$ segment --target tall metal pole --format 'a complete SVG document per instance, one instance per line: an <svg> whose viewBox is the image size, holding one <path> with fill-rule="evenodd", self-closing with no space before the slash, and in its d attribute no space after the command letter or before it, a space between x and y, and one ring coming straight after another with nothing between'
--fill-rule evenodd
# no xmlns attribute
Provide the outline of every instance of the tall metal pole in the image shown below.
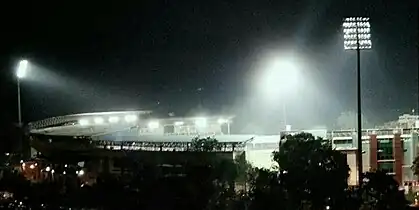
<svg viewBox="0 0 419 210"><path fill-rule="evenodd" d="M20 80L21 79L17 78L17 89L18 105L18 124L20 129L22 126L22 122L21 107L21 97L20 84Z"/></svg>
<svg viewBox="0 0 419 210"><path fill-rule="evenodd" d="M362 149L362 116L361 95L361 85L360 56L360 49L359 38L357 38L357 90L357 139L358 137L357 146L357 153L358 177L359 179L358 182L360 186L362 184L363 176L363 170ZM357 37L359 37L358 34L358 27L357 30Z"/></svg>
<svg viewBox="0 0 419 210"><path fill-rule="evenodd" d="M286 108L286 104L284 100L283 104L283 108L282 106L283 110L283 117L285 129L287 126L287 117Z"/></svg>

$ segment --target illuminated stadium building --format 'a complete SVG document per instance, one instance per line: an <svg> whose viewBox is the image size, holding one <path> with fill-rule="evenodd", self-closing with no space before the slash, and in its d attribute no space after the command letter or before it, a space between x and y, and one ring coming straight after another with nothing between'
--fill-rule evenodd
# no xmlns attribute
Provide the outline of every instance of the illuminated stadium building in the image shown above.
<svg viewBox="0 0 419 210"><path fill-rule="evenodd" d="M78 114L51 118L29 124L32 148L33 147L46 156L59 159L69 156L76 156L79 161L86 161L87 170L98 171L108 171L122 174L125 166L121 159L127 158L155 163L156 158L167 163L176 164L185 160L198 161L190 150L191 140L195 137L203 138L212 137L216 139L223 145L214 154L228 158L234 158L235 154L245 152L247 160L257 167L271 168L275 164L272 160L272 152L278 149L281 135L230 135L230 126L234 117L222 116L156 119L151 117L151 112L145 111L135 111L131 112L113 112ZM416 179L410 168L417 154L418 138L418 123L405 123L406 119L415 118L403 116L399 119L402 123L394 128L387 128L367 129L363 131L363 167L364 171L383 170L393 175L399 183L407 183ZM333 146L347 155L347 159L351 172L348 182L351 186L357 184L356 163L356 132L352 130L329 131L323 130L313 130L287 131L287 133L307 132L331 141Z"/></svg>
<svg viewBox="0 0 419 210"><path fill-rule="evenodd" d="M146 164L171 164L175 165L186 160L200 164L198 159L194 157L191 147L192 138L204 138L211 137L217 139L221 146L211 154L218 157L233 158L235 154L244 152L245 143L252 140L253 135L230 135L230 125L233 117L227 116L222 116L178 118L169 118L157 119L152 117L150 111L131 111L129 112L108 112L79 114L56 117L34 122L29 124L31 144L33 148L50 158L66 161L86 161L87 171L122 173L130 167L125 165L127 159L138 160Z"/></svg>

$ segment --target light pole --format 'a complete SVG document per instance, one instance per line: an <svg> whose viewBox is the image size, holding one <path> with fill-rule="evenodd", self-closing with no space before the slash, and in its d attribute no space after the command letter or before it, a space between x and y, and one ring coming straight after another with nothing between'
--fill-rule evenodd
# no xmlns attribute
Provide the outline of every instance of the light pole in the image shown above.
<svg viewBox="0 0 419 210"><path fill-rule="evenodd" d="M357 139L358 137L357 146L357 154L358 176L358 184L361 185L362 183L363 170L362 151L362 124L361 89L360 52L362 50L369 49L373 48L372 47L369 18L365 17L349 17L344 19L343 25L344 41L344 46L345 50L356 50L357 56Z"/></svg>
<svg viewBox="0 0 419 210"><path fill-rule="evenodd" d="M26 76L28 68L28 61L26 60L21 60L18 65L16 72L17 82L17 88L18 106L18 121L19 127L22 127L22 122L21 105L20 80Z"/></svg>

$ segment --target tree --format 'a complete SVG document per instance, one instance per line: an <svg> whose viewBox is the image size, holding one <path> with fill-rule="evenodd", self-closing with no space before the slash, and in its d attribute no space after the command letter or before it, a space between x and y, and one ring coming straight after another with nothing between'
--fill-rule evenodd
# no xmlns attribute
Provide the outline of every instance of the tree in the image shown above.
<svg viewBox="0 0 419 210"><path fill-rule="evenodd" d="M396 180L392 177L381 171L375 172L369 172L364 175L365 178L361 189L363 193L364 205L370 208L383 210L398 209L406 209L408 204L403 192L399 190L399 186Z"/></svg>
<svg viewBox="0 0 419 210"><path fill-rule="evenodd" d="M343 209L346 198L347 180L349 173L349 169L344 154L331 148L330 143L324 141L320 138L315 139L314 136L308 133L301 133L294 135L288 135L283 137L284 142L278 152L274 152L273 158L278 164L280 172L280 179L286 189L288 197L290 201L289 205L293 208L297 209L302 208L303 202L307 203L303 205L309 205L316 209L323 209L327 206L332 206L336 209Z"/></svg>
<svg viewBox="0 0 419 210"><path fill-rule="evenodd" d="M197 138L192 139L191 145L191 149L192 151L203 152L211 152L215 150L220 150L221 148L221 146L217 140L211 137L203 138L195 137Z"/></svg>
<svg viewBox="0 0 419 210"><path fill-rule="evenodd" d="M352 111L344 111L346 112L342 112L337 119L337 125L339 129L355 129L357 126L357 113ZM361 116L362 120L362 124L363 126L367 126L368 125L368 121L364 115Z"/></svg>
<svg viewBox="0 0 419 210"><path fill-rule="evenodd" d="M415 158L413 162L413 164L411 168L413 171L414 175L419 176L419 156L415 157Z"/></svg>

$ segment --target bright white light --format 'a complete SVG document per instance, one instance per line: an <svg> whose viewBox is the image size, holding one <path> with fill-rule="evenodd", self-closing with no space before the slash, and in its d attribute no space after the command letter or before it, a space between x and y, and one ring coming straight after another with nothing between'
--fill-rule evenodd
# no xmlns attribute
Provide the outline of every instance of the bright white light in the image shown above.
<svg viewBox="0 0 419 210"><path fill-rule="evenodd" d="M63 171L64 176L66 173L66 171Z"/></svg>
<svg viewBox="0 0 419 210"><path fill-rule="evenodd" d="M21 60L19 63L17 70L16 75L19 79L23 78L27 75L28 65L28 61L26 60Z"/></svg>
<svg viewBox="0 0 419 210"><path fill-rule="evenodd" d="M372 47L371 36L371 32L370 28L371 26L369 22L369 18L361 17L353 17L351 18L347 18L345 19L343 24L344 42L344 47L346 50L363 49L371 49Z"/></svg>
<svg viewBox="0 0 419 210"><path fill-rule="evenodd" d="M278 95L283 96L290 92L293 92L293 90L298 88L298 84L302 77L301 77L296 65L294 61L287 59L281 60L283 59L279 58L271 61L267 63L265 69L263 69L263 74L260 82L259 83L261 89L264 95L268 98L277 99Z"/></svg>
<svg viewBox="0 0 419 210"><path fill-rule="evenodd" d="M21 160L20 159L20 163L23 163L25 161Z"/></svg>
<svg viewBox="0 0 419 210"><path fill-rule="evenodd" d="M108 121L111 123L115 123L119 122L119 117L115 116L111 116L113 117L109 117Z"/></svg>
<svg viewBox="0 0 419 210"><path fill-rule="evenodd" d="M104 119L100 117L98 117L94 118L95 125L96 124L103 124L104 123Z"/></svg>
<svg viewBox="0 0 419 210"><path fill-rule="evenodd" d="M24 169L26 165L25 163L24 163L21 164Z"/></svg>
<svg viewBox="0 0 419 210"><path fill-rule="evenodd" d="M195 121L195 125L199 127L206 127L207 125L207 119L205 118L199 118Z"/></svg>
<svg viewBox="0 0 419 210"><path fill-rule="evenodd" d="M31 164L30 167L30 169L34 169L35 167L35 165Z"/></svg>
<svg viewBox="0 0 419 210"><path fill-rule="evenodd" d="M89 125L89 121L86 119L81 119L77 122L82 126L84 126Z"/></svg>
<svg viewBox="0 0 419 210"><path fill-rule="evenodd" d="M68 167L67 163L66 165L65 163L64 167Z"/></svg>
<svg viewBox="0 0 419 210"><path fill-rule="evenodd" d="M134 122L138 120L138 117L135 115L129 115L125 116L125 121L129 123Z"/></svg>
<svg viewBox="0 0 419 210"><path fill-rule="evenodd" d="M6 156L9 156L11 154L9 153L5 153Z"/></svg>
<svg viewBox="0 0 419 210"><path fill-rule="evenodd" d="M220 124L224 124L228 122L228 120L221 118L219 119L218 120L219 125Z"/></svg>
<svg viewBox="0 0 419 210"><path fill-rule="evenodd" d="M44 169L48 172L52 170L51 169L48 165L48 167L45 168L47 169Z"/></svg>
<svg viewBox="0 0 419 210"><path fill-rule="evenodd" d="M52 168L51 173L54 174L55 172L54 168L53 170Z"/></svg>
<svg viewBox="0 0 419 210"><path fill-rule="evenodd" d="M84 175L84 171L83 170L79 170L81 171L78 171L78 175L80 176Z"/></svg>
<svg viewBox="0 0 419 210"><path fill-rule="evenodd" d="M149 130L150 129L157 129L159 126L159 122L157 121L152 121L148 123Z"/></svg>
<svg viewBox="0 0 419 210"><path fill-rule="evenodd" d="M181 126L184 125L184 122L182 121L178 121L174 123L176 127L177 126Z"/></svg>

